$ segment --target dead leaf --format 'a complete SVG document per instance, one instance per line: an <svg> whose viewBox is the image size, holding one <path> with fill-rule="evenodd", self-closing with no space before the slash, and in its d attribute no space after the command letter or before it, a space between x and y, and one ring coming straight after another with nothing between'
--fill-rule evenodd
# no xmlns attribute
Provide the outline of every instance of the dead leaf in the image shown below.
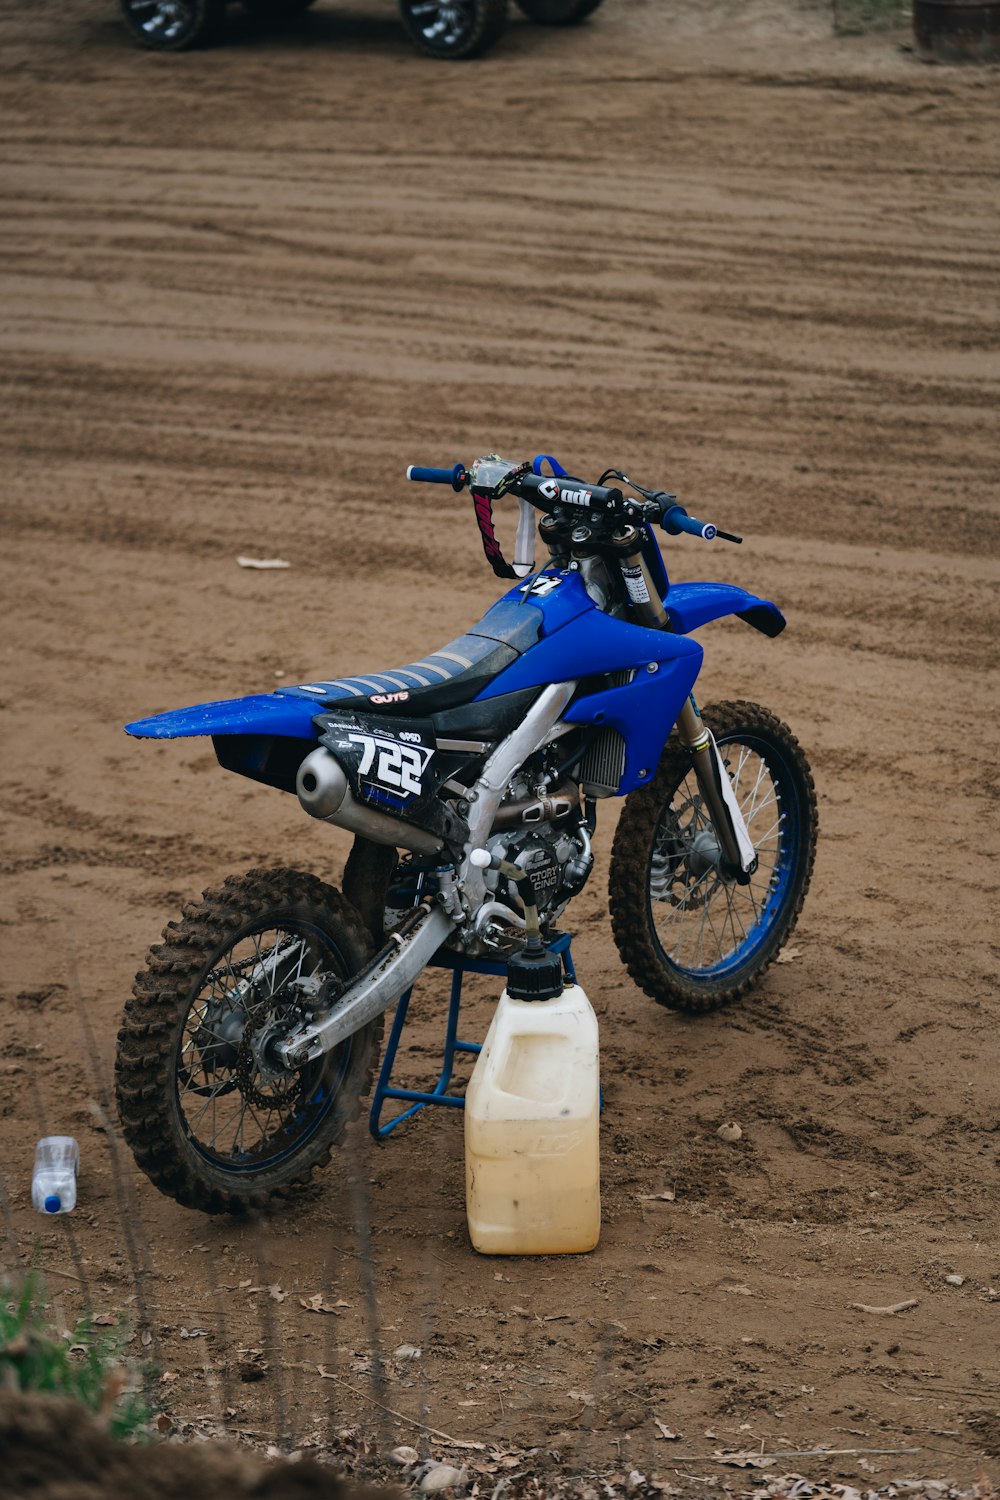
<svg viewBox="0 0 1000 1500"><path fill-rule="evenodd" d="M595 1403L594 1398L591 1394L575 1390L571 1390L567 1392L568 1398L572 1400L580 1403L587 1407L592 1407Z"/></svg>
<svg viewBox="0 0 1000 1500"><path fill-rule="evenodd" d="M300 1305L307 1310L318 1313L340 1315L340 1309L348 1307L348 1303L341 1299L335 1302L326 1301L322 1293L315 1293L306 1298L299 1298Z"/></svg>
<svg viewBox="0 0 1000 1500"><path fill-rule="evenodd" d="M639 1201L675 1201L675 1190L672 1188L657 1193L645 1194L640 1195Z"/></svg>
<svg viewBox="0 0 1000 1500"><path fill-rule="evenodd" d="M777 957L775 961L780 964L792 962L798 959L802 956L802 950L797 947L791 947L783 950Z"/></svg>
<svg viewBox="0 0 1000 1500"><path fill-rule="evenodd" d="M773 1466L775 1462L774 1458L743 1451L729 1453L716 1450L713 1456L719 1463L742 1468L764 1468Z"/></svg>
<svg viewBox="0 0 1000 1500"><path fill-rule="evenodd" d="M249 569L264 570L287 569L291 567L290 562L277 558L253 558L246 556L238 556L236 560L240 567Z"/></svg>
<svg viewBox="0 0 1000 1500"><path fill-rule="evenodd" d="M175 1372L165 1371L160 1378L161 1383L165 1383L166 1384L175 1382L178 1378L178 1376Z"/></svg>
<svg viewBox="0 0 1000 1500"><path fill-rule="evenodd" d="M208 1336L206 1330L199 1328L194 1328L190 1330L182 1327L179 1331L180 1337L184 1339L193 1339Z"/></svg>
<svg viewBox="0 0 1000 1500"><path fill-rule="evenodd" d="M116 1319L108 1314L100 1314L93 1318L92 1322L94 1326L105 1327L111 1327L116 1326Z"/></svg>
<svg viewBox="0 0 1000 1500"><path fill-rule="evenodd" d="M285 1300L286 1294L278 1283L267 1287L270 1297L279 1304Z"/></svg>
<svg viewBox="0 0 1000 1500"><path fill-rule="evenodd" d="M143 1347L149 1347L152 1343L152 1332L148 1329L144 1329L140 1336L140 1340Z"/></svg>
<svg viewBox="0 0 1000 1500"><path fill-rule="evenodd" d="M659 1429L659 1433L662 1438L669 1441L677 1441L682 1435L673 1431L658 1419L654 1418L654 1424Z"/></svg>
<svg viewBox="0 0 1000 1500"><path fill-rule="evenodd" d="M738 1285L728 1286L724 1289L727 1293L745 1296L754 1296L753 1291L746 1285L740 1284Z"/></svg>
<svg viewBox="0 0 1000 1500"><path fill-rule="evenodd" d="M155 1424L158 1431L163 1434L169 1431L173 1425L171 1418L166 1413L159 1413L156 1418Z"/></svg>

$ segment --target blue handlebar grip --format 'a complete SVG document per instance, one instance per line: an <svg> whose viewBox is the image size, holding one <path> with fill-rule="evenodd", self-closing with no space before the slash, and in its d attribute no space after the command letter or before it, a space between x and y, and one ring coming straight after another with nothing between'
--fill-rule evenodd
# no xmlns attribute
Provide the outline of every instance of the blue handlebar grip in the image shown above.
<svg viewBox="0 0 1000 1500"><path fill-rule="evenodd" d="M457 492L462 488L467 476L464 465L458 463L451 469L411 465L406 469L407 478L412 481L445 484L450 484Z"/></svg>
<svg viewBox="0 0 1000 1500"><path fill-rule="evenodd" d="M669 534L676 535L683 532L707 540L713 540L717 535L717 528L714 524L701 522L689 516L680 505L674 505L662 517L662 525Z"/></svg>

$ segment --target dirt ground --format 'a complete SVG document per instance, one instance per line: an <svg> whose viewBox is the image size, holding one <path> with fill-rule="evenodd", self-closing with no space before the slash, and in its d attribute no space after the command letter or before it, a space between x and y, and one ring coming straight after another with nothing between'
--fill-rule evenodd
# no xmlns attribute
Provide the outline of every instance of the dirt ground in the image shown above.
<svg viewBox="0 0 1000 1500"><path fill-rule="evenodd" d="M768 1473L831 1474L862 1489L906 1476L970 1482L1000 1456L1000 1053L996 988L996 701L1000 111L995 70L923 67L898 33L836 38L821 7L611 0L579 31L546 33L515 17L501 46L475 65L435 65L407 45L388 0L337 0L280 35L236 23L226 49L165 59L134 51L109 0L35 0L0 11L0 465L3 526L2 1172L11 1211L3 1264L33 1247L67 1323L83 1306L133 1326L132 1354L158 1360L163 1405L180 1431L217 1429L319 1450L357 1432L508 1473L513 1462L653 1472L692 1493L747 1480L719 1452L778 1454ZM595 877L570 909L578 970L602 1020L603 1239L590 1257L548 1261L479 1259L465 1237L460 1115L432 1110L377 1147L360 1124L349 1146L366 1193L352 1190L341 1158L296 1206L259 1224L205 1219L160 1196L142 1176L119 1188L94 1100L111 1071L120 1007L149 944L185 898L260 861L304 867L336 883L349 842L306 819L293 800L220 772L208 744L130 742L121 724L164 708L406 661L460 633L498 595L465 501L405 485L407 462L448 463L494 449L519 457L547 451L589 477L611 463L676 490L691 511L747 536L742 549L671 544L674 575L728 578L778 601L790 628L774 643L734 622L709 627L699 700L751 696L780 713L809 750L823 824L814 884L792 946L743 1008L693 1022L657 1008L628 981L611 943L604 884L616 806L603 805ZM44 1127L81 1140L80 1206L69 1221L41 1222L29 1206L32 1145ZM429 980L419 992L407 1076L431 1078L444 1000ZM491 989L472 988L465 1034L485 1032ZM242 553L288 559L286 572L241 571ZM371 1367L374 1333L387 1360L381 1385ZM735 1146L715 1136L728 1118L744 1129ZM142 1348L140 1297L153 1325Z"/></svg>

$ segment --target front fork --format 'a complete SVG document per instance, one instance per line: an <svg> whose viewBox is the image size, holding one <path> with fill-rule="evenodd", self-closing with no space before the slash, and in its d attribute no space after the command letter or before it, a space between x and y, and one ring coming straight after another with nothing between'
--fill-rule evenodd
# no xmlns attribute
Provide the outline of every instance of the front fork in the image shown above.
<svg viewBox="0 0 1000 1500"><path fill-rule="evenodd" d="M696 777L720 845L720 873L742 885L748 884L757 867L757 857L734 792L711 731L704 725L692 695L685 704L676 722L681 741L691 753ZM613 543L630 603L632 617L649 628L663 629L668 627L668 617L641 551L641 537L637 527L626 525L613 535Z"/></svg>
<svg viewBox="0 0 1000 1500"><path fill-rule="evenodd" d="M704 723L691 696L677 718L678 734L683 745L691 752L695 773L702 796L709 812L722 854L721 873L742 885L748 884L757 867L757 857L736 797L711 731Z"/></svg>

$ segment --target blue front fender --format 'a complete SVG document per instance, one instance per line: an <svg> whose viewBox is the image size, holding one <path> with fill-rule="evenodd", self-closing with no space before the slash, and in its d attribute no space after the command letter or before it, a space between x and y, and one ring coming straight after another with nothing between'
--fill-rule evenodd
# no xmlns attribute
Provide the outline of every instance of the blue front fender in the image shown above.
<svg viewBox="0 0 1000 1500"><path fill-rule="evenodd" d="M751 594L737 586L712 582L689 582L670 585L664 605L674 632L685 634L721 617L734 614L769 637L777 636L785 627L785 618L774 603Z"/></svg>
<svg viewBox="0 0 1000 1500"><path fill-rule="evenodd" d="M248 696L196 705L156 715L125 725L126 733L139 738L162 739L201 736L259 735L317 740L317 733L312 721L317 706L312 700L274 693Z"/></svg>

